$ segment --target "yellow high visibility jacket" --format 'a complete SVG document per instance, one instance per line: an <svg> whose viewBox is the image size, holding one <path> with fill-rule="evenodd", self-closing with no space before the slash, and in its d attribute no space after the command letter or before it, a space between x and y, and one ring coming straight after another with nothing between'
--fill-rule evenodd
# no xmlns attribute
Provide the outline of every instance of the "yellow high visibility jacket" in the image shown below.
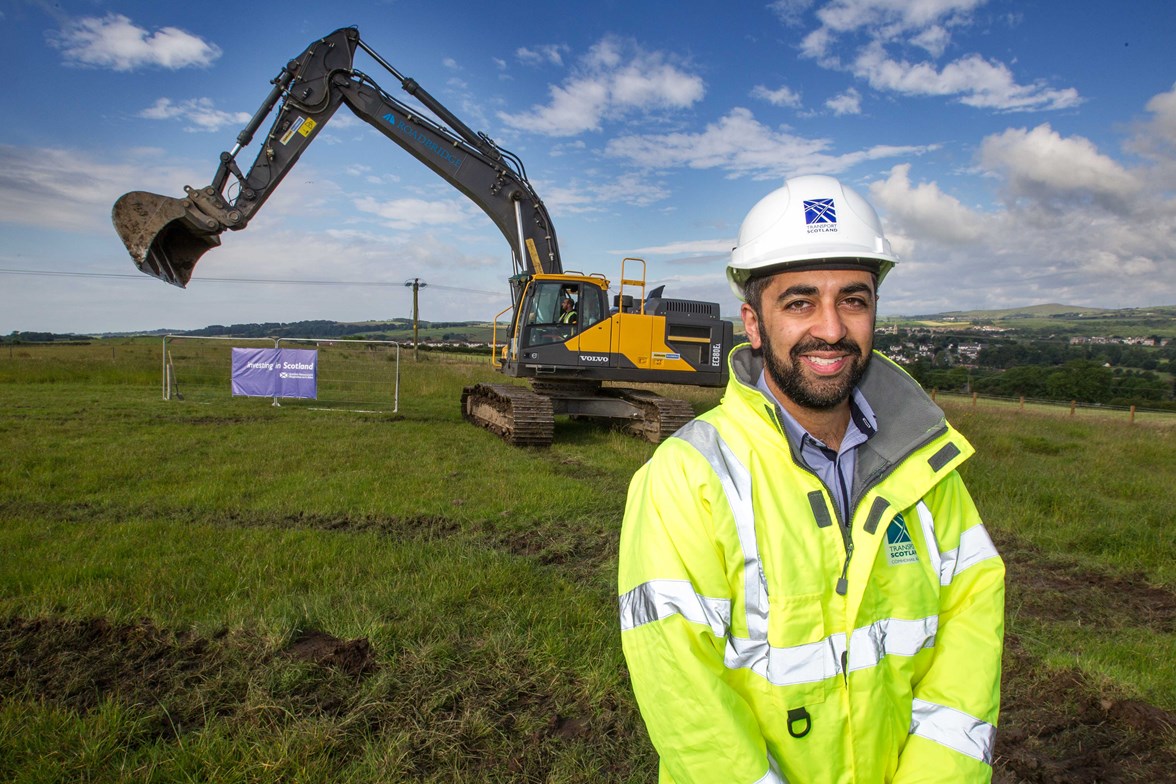
<svg viewBox="0 0 1176 784"><path fill-rule="evenodd" d="M781 426L776 406L754 386L763 365L746 344L731 353L731 379L722 403L666 440L631 482L620 547L619 574L621 637L634 691L660 762L660 782L721 784L851 782L986 782L991 780L1003 640L1004 566L956 469L974 451L906 372L876 353L859 387L877 416L878 431L857 450L851 520L842 521L828 489L803 463Z"/></svg>

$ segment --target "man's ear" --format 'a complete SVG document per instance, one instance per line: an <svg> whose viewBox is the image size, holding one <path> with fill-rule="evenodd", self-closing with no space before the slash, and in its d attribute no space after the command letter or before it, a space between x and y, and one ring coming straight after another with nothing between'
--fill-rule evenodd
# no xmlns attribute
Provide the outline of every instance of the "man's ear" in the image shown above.
<svg viewBox="0 0 1176 784"><path fill-rule="evenodd" d="M760 333L760 325L758 315L753 307L749 304L745 302L741 304L740 313L747 337L753 349L759 349L762 344Z"/></svg>

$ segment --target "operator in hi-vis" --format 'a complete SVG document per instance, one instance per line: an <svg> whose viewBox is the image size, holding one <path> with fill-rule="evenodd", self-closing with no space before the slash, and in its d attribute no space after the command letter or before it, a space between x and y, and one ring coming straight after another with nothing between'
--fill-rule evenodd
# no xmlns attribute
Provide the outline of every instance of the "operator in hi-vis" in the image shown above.
<svg viewBox="0 0 1176 784"><path fill-rule="evenodd" d="M620 543L619 574L621 638L637 701L660 759L661 782L735 784L845 782L988 782L991 778L1000 686L1005 570L956 469L974 451L913 379L884 356L872 352L878 285L897 260L870 204L830 176L794 177L755 205L742 224L726 273L739 298L748 341L730 353L730 379L722 404L692 421L663 443L632 480Z"/></svg>

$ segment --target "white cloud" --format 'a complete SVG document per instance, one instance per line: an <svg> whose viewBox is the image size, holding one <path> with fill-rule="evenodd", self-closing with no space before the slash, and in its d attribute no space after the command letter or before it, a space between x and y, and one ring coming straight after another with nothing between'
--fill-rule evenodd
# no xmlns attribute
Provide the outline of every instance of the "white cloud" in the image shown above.
<svg viewBox="0 0 1176 784"><path fill-rule="evenodd" d="M924 30L941 22L951 25L963 23L969 13L989 0L833 0L816 12L824 27L834 33L844 33L870 29L881 35L894 36L907 32Z"/></svg>
<svg viewBox="0 0 1176 784"><path fill-rule="evenodd" d="M524 112L499 112L499 119L510 127L551 136L570 136L600 128L602 120L623 118L631 114L688 108L701 99L705 90L702 79L672 63L664 53L643 51L635 43L609 37L595 44L562 84L549 87L549 104L534 106Z"/></svg>
<svg viewBox="0 0 1176 784"><path fill-rule="evenodd" d="M969 55L938 68L929 62L913 63L890 58L880 44L874 42L861 51L851 67L855 75L865 80L875 89L910 95L937 96L955 96L965 105L1004 111L1053 110L1073 107L1082 102L1078 92L1074 88L1052 89L1040 82L1030 85L1018 84L1009 69L1003 64L986 60L978 55Z"/></svg>
<svg viewBox="0 0 1176 784"><path fill-rule="evenodd" d="M1126 211L1135 194L1141 192L1141 181L1117 162L1098 151L1093 143L1080 136L1064 138L1046 123L1031 130L1023 128L1009 130L984 138L979 151L979 161L984 168L1002 178L1011 197L1032 199L1044 205L1064 205L1093 201L1118 212Z"/></svg>
<svg viewBox="0 0 1176 784"><path fill-rule="evenodd" d="M569 46L562 44L546 44L533 47L520 47L515 51L516 58L525 65L549 65L563 66L563 56L570 51Z"/></svg>
<svg viewBox="0 0 1176 784"><path fill-rule="evenodd" d="M850 88L844 92L826 101L825 106L831 110L836 116L856 115L861 114L861 95L855 88Z"/></svg>
<svg viewBox="0 0 1176 784"><path fill-rule="evenodd" d="M604 213L614 209L619 205L646 207L669 198L671 193L666 187L639 174L630 172L611 178L594 177L586 182L572 182L560 185L543 183L537 184L538 189L542 192L545 204L553 214L581 214Z"/></svg>
<svg viewBox="0 0 1176 784"><path fill-rule="evenodd" d="M364 197L353 200L355 207L362 212L378 216L384 225L397 230L414 230L424 226L462 225L478 217L484 217L480 211L476 211L468 201L459 199L434 201L411 198L404 198L381 201L371 197Z"/></svg>
<svg viewBox="0 0 1176 784"><path fill-rule="evenodd" d="M986 220L985 216L964 206L956 198L944 193L936 183L922 183L913 187L909 178L911 164L901 164L893 167L887 180L873 183L870 187L871 200L902 226L917 227L919 236L950 244L966 244L983 239Z"/></svg>
<svg viewBox="0 0 1176 784"><path fill-rule="evenodd" d="M1158 188L1171 189L1176 186L1176 84L1172 90L1156 95L1147 102L1146 108L1151 114L1150 118L1138 125L1132 138L1128 140L1125 146L1127 150L1145 158L1149 164L1148 170L1154 179Z"/></svg>
<svg viewBox="0 0 1176 784"><path fill-rule="evenodd" d="M1040 80L1022 85L1007 64L969 53L945 63L936 63L952 47L952 31L972 24L972 13L989 0L834 0L816 12L821 25L808 33L801 42L800 52L826 69L846 70L879 91L911 95L951 97L968 106L999 111L1056 110L1074 107L1083 101L1075 88L1055 88ZM893 48L914 47L929 54L932 60L911 61L893 53Z"/></svg>
<svg viewBox="0 0 1176 784"><path fill-rule="evenodd" d="M177 69L191 66L206 67L221 56L221 49L197 36L175 27L163 27L153 33L136 25L125 15L111 13L103 17L88 17L70 21L50 40L61 51L67 63L86 66L109 68L118 71L130 71L140 67L149 66Z"/></svg>
<svg viewBox="0 0 1176 784"><path fill-rule="evenodd" d="M1152 113L1151 127L1153 134L1161 138L1170 144L1176 144L1176 84L1171 91L1159 94L1150 99L1146 106L1147 110Z"/></svg>
<svg viewBox="0 0 1176 784"><path fill-rule="evenodd" d="M1176 295L1176 201L1163 198L1123 202L1130 213L1113 213L1093 201L1074 200L1074 188L1083 186L1083 177L1039 176L1034 180L1034 196L1007 203L990 211L972 210L944 192L936 182L911 183L909 165L895 166L886 179L870 185L871 199L883 214L885 230L903 261L883 289L886 313L930 312L968 307L1003 308L1047 302L1117 307L1139 304L1142 291L1153 304L1169 303ZM1078 143L1069 147L1061 145L1089 163L1099 161L1098 152ZM1006 180L1013 173L1003 166L991 172L1003 190L1014 191L1021 187ZM1056 198L1071 200L1066 210L1041 208Z"/></svg>
<svg viewBox="0 0 1176 784"><path fill-rule="evenodd" d="M787 86L771 89L758 84L751 92L751 97L766 101L773 106L793 108L799 108L801 104L801 97L798 92Z"/></svg>
<svg viewBox="0 0 1176 784"><path fill-rule="evenodd" d="M729 177L749 176L757 180L770 180L805 172L837 173L864 161L919 154L927 148L880 146L843 154L830 154L831 141L824 139L808 139L772 129L757 121L749 110L737 107L715 123L708 124L700 133L676 133L617 137L606 146L606 154L649 168L684 166L695 169L725 168Z"/></svg>
<svg viewBox="0 0 1176 784"><path fill-rule="evenodd" d="M185 130L190 132L201 131L218 131L226 126L241 126L250 119L250 114L243 112L228 112L216 109L211 99L207 98L191 99L176 103L167 98L160 98L152 106L139 112L138 116L146 119L161 120L182 119L186 124Z"/></svg>
<svg viewBox="0 0 1176 784"><path fill-rule="evenodd" d="M34 148L0 145L0 222L59 231L100 232L114 236L110 221L111 209L117 198L127 191L156 189L165 194L177 189L176 182L194 181L195 173L172 166L161 167L158 162L168 160L159 150L129 150L125 160L98 159L80 151L61 148Z"/></svg>
<svg viewBox="0 0 1176 784"><path fill-rule="evenodd" d="M625 250L609 251L614 255L663 256L682 256L706 260L710 260L718 256L729 254L736 243L734 235L725 239L719 239L684 241L674 242L656 246L650 246Z"/></svg>
<svg viewBox="0 0 1176 784"><path fill-rule="evenodd" d="M925 50L933 57L938 58L944 54L950 42L950 33L943 27L939 25L932 25L914 36L910 42L914 45Z"/></svg>
<svg viewBox="0 0 1176 784"><path fill-rule="evenodd" d="M768 8L774 12L783 24L792 27L799 26L802 22L803 14L812 6L813 0L774 0L768 4Z"/></svg>

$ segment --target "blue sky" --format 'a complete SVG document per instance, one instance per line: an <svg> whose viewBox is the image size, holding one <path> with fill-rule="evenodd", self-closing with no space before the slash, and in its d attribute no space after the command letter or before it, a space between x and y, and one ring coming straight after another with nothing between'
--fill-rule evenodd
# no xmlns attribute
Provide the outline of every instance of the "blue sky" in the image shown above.
<svg viewBox="0 0 1176 784"><path fill-rule="evenodd" d="M902 261L881 290L882 315L1058 303L1118 308L1176 303L1176 3L1166 0L1112 3L1083 0L778 0L774 2L554 2L514 5L466 2L200 3L0 0L0 42L17 67L6 82L7 114L0 128L0 335L14 331L99 332L312 319L358 321L411 315L410 278L425 280L420 317L430 320L489 319L508 304L509 248L487 217L451 187L342 108L251 225L202 258L187 291L138 274L110 225L110 205L127 190L175 195L210 182L218 160L270 89L269 80L313 40L349 24L399 72L414 78L471 126L520 156L554 219L566 268L618 278L622 256L645 257L650 285L666 284L666 295L719 301L727 315L736 312L722 270L744 214L792 174L833 173L874 203ZM361 53L356 66L407 101L390 75Z"/></svg>

